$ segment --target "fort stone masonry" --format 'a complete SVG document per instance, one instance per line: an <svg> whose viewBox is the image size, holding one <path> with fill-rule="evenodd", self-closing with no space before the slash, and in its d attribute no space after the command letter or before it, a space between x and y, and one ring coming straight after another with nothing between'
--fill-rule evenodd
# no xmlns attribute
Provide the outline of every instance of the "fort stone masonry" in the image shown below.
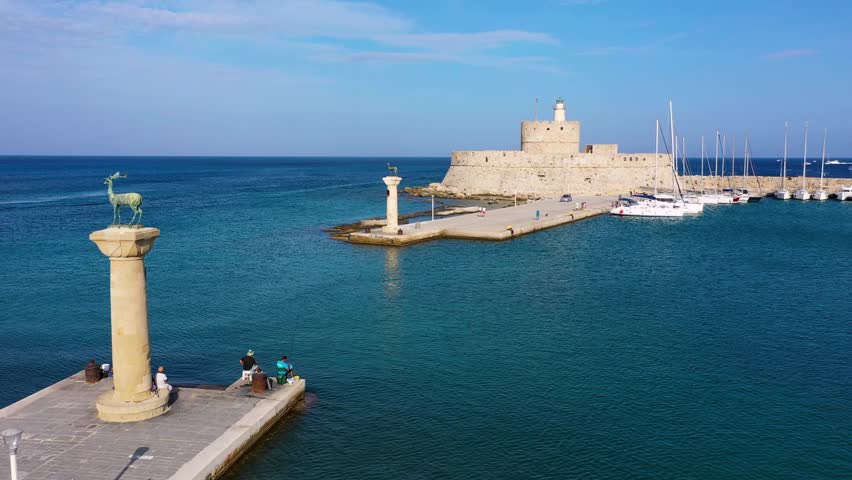
<svg viewBox="0 0 852 480"><path fill-rule="evenodd" d="M521 126L521 147L519 151L456 151L452 153L451 165L442 183L433 187L455 195L511 195L556 196L564 193L585 194L609 194L622 193L645 186L653 186L655 171L654 153L619 153L617 144L591 144L580 147L580 121L567 121L564 101L560 98L554 103L554 121L522 121ZM656 167L658 187L670 187L672 182L671 157L667 154L658 154Z"/></svg>

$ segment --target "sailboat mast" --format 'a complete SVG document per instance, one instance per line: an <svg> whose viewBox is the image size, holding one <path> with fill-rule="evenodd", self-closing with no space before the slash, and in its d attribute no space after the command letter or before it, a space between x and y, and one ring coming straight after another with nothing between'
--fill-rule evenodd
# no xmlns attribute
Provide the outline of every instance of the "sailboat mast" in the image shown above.
<svg viewBox="0 0 852 480"><path fill-rule="evenodd" d="M674 141L674 167L672 181L672 195L674 195L675 188L676 178L678 174L679 144L679 139L675 138Z"/></svg>
<svg viewBox="0 0 852 480"><path fill-rule="evenodd" d="M732 155L731 160L731 169L729 179L729 186L732 190L734 183L735 167L735 137L736 136L732 135L732 142L731 151Z"/></svg>
<svg viewBox="0 0 852 480"><path fill-rule="evenodd" d="M654 180L654 195L657 195L658 182L658 178L657 174L658 170L659 144L659 140L660 126L658 118L656 121L655 140Z"/></svg>
<svg viewBox="0 0 852 480"><path fill-rule="evenodd" d="M704 148L704 136L701 136L701 169L702 183L702 187L704 184L704 159L705 155Z"/></svg>
<svg viewBox="0 0 852 480"><path fill-rule="evenodd" d="M722 137L722 149L721 156L722 160L721 165L721 172L720 177L724 177L725 169L725 163L726 141L726 135L725 133Z"/></svg>
<svg viewBox="0 0 852 480"><path fill-rule="evenodd" d="M784 149L784 154L782 168L782 176L781 189L783 190L785 187L786 171L787 155L788 133L788 123L789 122L785 121L785 126Z"/></svg>
<svg viewBox="0 0 852 480"><path fill-rule="evenodd" d="M716 132L715 145L715 156L714 179L714 193L718 195L718 184L719 162L719 131L717 128Z"/></svg>
<svg viewBox="0 0 852 480"><path fill-rule="evenodd" d="M824 176L825 155L826 151L826 145L827 129L828 128L824 129L824 136L822 156L821 174L820 181L820 190L823 190Z"/></svg>
<svg viewBox="0 0 852 480"><path fill-rule="evenodd" d="M675 164L676 158L676 141L674 124L673 115L673 105L671 99L669 103L670 115L670 128L671 138L673 143L672 162L672 195L674 195L675 188L676 174Z"/></svg>
<svg viewBox="0 0 852 480"><path fill-rule="evenodd" d="M806 190L806 175L807 153L807 149L808 127L808 123L806 120L805 125L804 147L803 162L802 188L802 190Z"/></svg>
<svg viewBox="0 0 852 480"><path fill-rule="evenodd" d="M745 193L747 189L747 179L748 145L748 135L746 138L744 149L744 153L743 176L743 193Z"/></svg>

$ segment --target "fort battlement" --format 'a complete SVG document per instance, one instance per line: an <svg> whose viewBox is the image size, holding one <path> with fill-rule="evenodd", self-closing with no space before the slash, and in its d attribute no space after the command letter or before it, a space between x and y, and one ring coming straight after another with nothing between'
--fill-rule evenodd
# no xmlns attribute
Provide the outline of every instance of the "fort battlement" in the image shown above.
<svg viewBox="0 0 852 480"><path fill-rule="evenodd" d="M654 153L618 153L618 144L590 144L580 149L580 121L565 121L564 103L559 99L554 107L554 121L522 121L521 126L521 149L508 151L487 150L483 151L456 151L452 153L451 165L441 185L447 191L467 195L514 195L554 196L569 192L579 194L613 194L653 185L655 170ZM672 182L671 158L666 154L658 154L656 164L657 182L660 187L669 187Z"/></svg>

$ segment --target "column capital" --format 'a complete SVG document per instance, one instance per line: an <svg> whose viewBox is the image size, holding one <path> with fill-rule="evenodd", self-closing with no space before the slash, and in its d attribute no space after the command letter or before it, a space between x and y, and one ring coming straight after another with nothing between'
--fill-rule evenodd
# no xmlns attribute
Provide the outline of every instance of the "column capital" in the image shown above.
<svg viewBox="0 0 852 480"><path fill-rule="evenodd" d="M89 239L95 243L101 252L112 260L126 260L141 259L152 249L154 241L160 234L160 230L153 227L133 228L123 227L111 227L90 233Z"/></svg>
<svg viewBox="0 0 852 480"><path fill-rule="evenodd" d="M404 180L400 177L396 176L386 176L388 177L383 177L382 179L387 186L394 186L399 185L402 180Z"/></svg>

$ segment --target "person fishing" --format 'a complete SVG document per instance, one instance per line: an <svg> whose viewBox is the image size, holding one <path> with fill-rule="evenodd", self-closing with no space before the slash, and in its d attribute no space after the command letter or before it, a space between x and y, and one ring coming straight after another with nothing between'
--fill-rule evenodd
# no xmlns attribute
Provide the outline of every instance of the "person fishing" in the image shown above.
<svg viewBox="0 0 852 480"><path fill-rule="evenodd" d="M290 364L286 355L283 355L280 360L276 363L277 371L277 383L280 385L284 384L288 378L293 378L293 368L292 364Z"/></svg>

